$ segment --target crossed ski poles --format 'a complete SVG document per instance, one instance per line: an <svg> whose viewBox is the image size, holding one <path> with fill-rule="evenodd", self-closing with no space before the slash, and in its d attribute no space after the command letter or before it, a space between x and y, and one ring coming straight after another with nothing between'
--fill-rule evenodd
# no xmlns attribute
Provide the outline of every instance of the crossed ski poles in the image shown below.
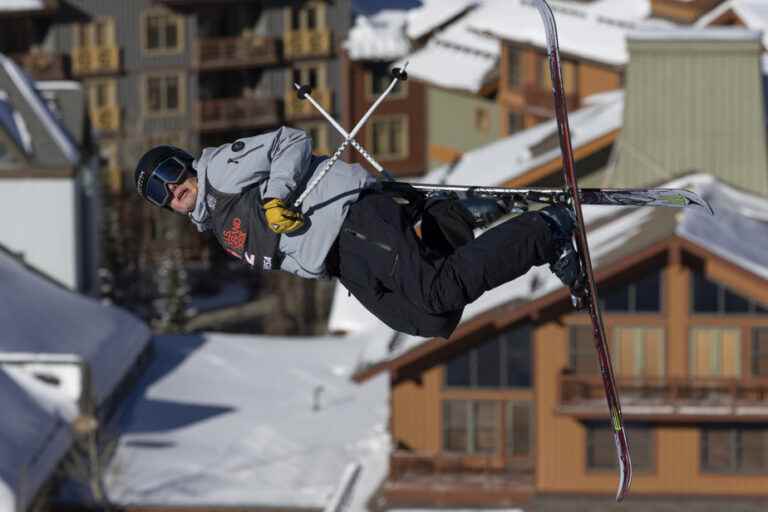
<svg viewBox="0 0 768 512"><path fill-rule="evenodd" d="M298 209L305 199L334 165L349 145L356 149L387 181L394 181L394 179L354 138L373 113L399 82L407 80L407 71L408 61L400 68L392 68L392 80L388 87L379 97L349 133L311 96L311 90L309 86L303 86L293 83L299 98L308 100L345 139L327 162L321 172L317 174L307 186L303 193L294 201L293 207Z"/></svg>

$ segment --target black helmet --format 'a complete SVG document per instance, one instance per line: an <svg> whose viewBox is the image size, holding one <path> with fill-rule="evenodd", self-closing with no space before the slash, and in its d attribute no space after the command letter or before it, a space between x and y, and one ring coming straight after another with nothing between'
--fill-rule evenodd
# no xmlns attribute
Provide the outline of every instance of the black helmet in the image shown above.
<svg viewBox="0 0 768 512"><path fill-rule="evenodd" d="M184 180L188 172L196 174L191 164L195 158L183 149L168 145L161 145L153 148L146 152L139 161L136 168L134 177L137 191L139 195L154 205L167 208L172 196L167 185L179 183Z"/></svg>

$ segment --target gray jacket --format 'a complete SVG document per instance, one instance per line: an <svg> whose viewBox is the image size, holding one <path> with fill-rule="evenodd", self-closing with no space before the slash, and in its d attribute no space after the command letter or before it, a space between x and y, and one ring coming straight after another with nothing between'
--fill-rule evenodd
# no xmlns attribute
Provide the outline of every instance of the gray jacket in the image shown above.
<svg viewBox="0 0 768 512"><path fill-rule="evenodd" d="M214 148L205 148L193 165L198 174L198 196L195 208L190 216L201 232L207 230L212 196L206 196L206 180L216 189L225 193L238 193L248 186L260 182L260 190L262 198L278 198L292 202L306 183L326 165L312 155L312 140L304 131L287 127L283 127L275 131L239 140ZM284 256L280 269L306 278L318 278L327 276L324 261L332 244L338 235L350 205L358 199L360 191L375 181L360 165L347 163L339 160L307 197L301 206L308 228L293 234L282 234L278 247Z"/></svg>

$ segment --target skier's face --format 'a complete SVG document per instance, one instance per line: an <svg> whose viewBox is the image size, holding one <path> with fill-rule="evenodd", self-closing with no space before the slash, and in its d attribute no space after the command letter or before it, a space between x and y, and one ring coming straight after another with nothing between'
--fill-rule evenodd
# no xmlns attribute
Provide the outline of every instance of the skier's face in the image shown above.
<svg viewBox="0 0 768 512"><path fill-rule="evenodd" d="M176 212L186 215L194 209L196 202L198 190L198 185L197 178L189 175L181 183L168 185L169 189L173 196L169 206Z"/></svg>

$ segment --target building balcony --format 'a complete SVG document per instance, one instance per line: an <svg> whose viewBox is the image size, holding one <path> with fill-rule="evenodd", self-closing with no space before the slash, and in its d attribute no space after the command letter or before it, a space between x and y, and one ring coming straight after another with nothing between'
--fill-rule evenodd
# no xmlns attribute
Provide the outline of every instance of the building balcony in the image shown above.
<svg viewBox="0 0 768 512"><path fill-rule="evenodd" d="M296 31L285 31L283 41L283 54L286 59L292 59L312 57L327 57L331 55L332 47L332 33L328 30L315 30L313 31L300 30Z"/></svg>
<svg viewBox="0 0 768 512"><path fill-rule="evenodd" d="M26 53L12 56L13 60L20 64L31 77L35 80L62 80L67 78L64 55L56 54L37 49L33 49Z"/></svg>
<svg viewBox="0 0 768 512"><path fill-rule="evenodd" d="M274 98L224 98L199 101L196 106L196 114L197 126L200 131L216 131L245 128L254 128L264 126L270 126L279 124L279 115L278 100Z"/></svg>
<svg viewBox="0 0 768 512"><path fill-rule="evenodd" d="M199 70L215 70L243 68L274 64L278 61L277 43L275 38L255 36L251 37L203 38L196 44L194 56L194 65Z"/></svg>
<svg viewBox="0 0 768 512"><path fill-rule="evenodd" d="M641 421L688 422L747 421L768 421L768 379L740 378L669 378L617 378L623 414L627 419ZM584 420L609 418L601 375L578 375L563 373L560 377L560 400L557 412Z"/></svg>
<svg viewBox="0 0 768 512"><path fill-rule="evenodd" d="M72 50L72 74L78 77L94 75L106 75L119 73L121 69L121 55L120 48L116 47L77 47Z"/></svg>
<svg viewBox="0 0 768 512"><path fill-rule="evenodd" d="M393 506L418 504L424 506L446 504L453 506L469 505L478 506L489 506L508 505L512 503L523 503L531 497L534 491L534 473L532 465L528 462L521 467L505 466L503 459L499 455L475 456L456 454L426 454L397 450L390 455L389 475L382 488L382 494L388 505Z"/></svg>
<svg viewBox="0 0 768 512"><path fill-rule="evenodd" d="M551 89L543 87L536 83L528 83L523 86L522 91L522 95L527 107L537 107L549 111L554 111L553 102L553 97ZM567 106L570 111L574 111L578 109L580 103L578 95L573 93L569 94L566 91L566 100Z"/></svg>
<svg viewBox="0 0 768 512"><path fill-rule="evenodd" d="M286 119L293 120L312 118L316 118L322 116L307 99L302 99L298 98L295 89L291 88L285 92L285 115ZM311 97L322 106L327 112L331 112L332 108L332 94L329 89L321 88L311 90Z"/></svg>
<svg viewBox="0 0 768 512"><path fill-rule="evenodd" d="M121 113L119 105L108 105L91 110L90 116L91 122L95 131L106 133L112 133L120 131L121 121Z"/></svg>

